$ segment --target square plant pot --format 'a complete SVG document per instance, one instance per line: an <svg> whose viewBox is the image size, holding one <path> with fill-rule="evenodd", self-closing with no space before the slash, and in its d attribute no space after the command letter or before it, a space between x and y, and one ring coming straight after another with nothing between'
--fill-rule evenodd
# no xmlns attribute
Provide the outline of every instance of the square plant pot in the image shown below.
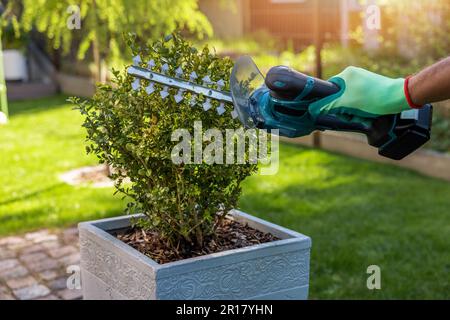
<svg viewBox="0 0 450 320"><path fill-rule="evenodd" d="M130 226L131 215L89 222L79 223L82 285L84 299L143 299L150 300L231 299L307 299L309 284L309 271L311 239L306 236L233 209L230 213L230 218L260 231L270 233L281 240L256 245L163 264L158 263L119 240L110 233Z"/></svg>

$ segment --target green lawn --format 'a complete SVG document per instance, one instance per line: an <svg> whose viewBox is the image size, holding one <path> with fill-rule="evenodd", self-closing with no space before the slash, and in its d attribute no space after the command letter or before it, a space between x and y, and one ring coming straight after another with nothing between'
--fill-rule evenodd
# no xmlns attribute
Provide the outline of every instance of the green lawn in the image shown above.
<svg viewBox="0 0 450 320"><path fill-rule="evenodd" d="M246 181L241 206L243 210L308 235L313 239L310 299L358 298L450 298L450 183L428 178L409 171L386 165L381 165L315 150L281 145L280 170L277 176L255 176ZM80 126L81 118L65 101L64 96L56 98L11 104L12 118L9 124L0 128L0 235L4 235L44 227L57 227L72 224L78 221L120 214L124 203L112 194L112 189L98 189L68 186L58 180L58 174L77 167L96 163L95 159L84 155L84 132ZM382 290L369 291L366 287L367 267L373 264L380 266L382 275Z"/></svg>
<svg viewBox="0 0 450 320"><path fill-rule="evenodd" d="M82 120L81 115L65 102L66 97L56 97L50 99L30 101L10 104L11 121L5 126L0 126L0 234L9 234L42 227L64 226L79 221L94 218L98 218L121 213L123 207L119 198L112 198L112 189L97 189L86 187L72 187L61 182L58 178L59 174L75 168L96 163L96 158L85 156L84 145L84 133L81 127Z"/></svg>
<svg viewBox="0 0 450 320"><path fill-rule="evenodd" d="M449 299L450 293L450 183L428 178L415 173L392 166L377 164L310 149L302 149L286 145L281 147L279 175L266 177L259 176L250 178L245 185L241 206L247 212L308 235L312 238L311 277L311 298L352 298L415 299L420 298ZM366 286L367 267L372 264L380 266L382 277L382 290L369 291Z"/></svg>

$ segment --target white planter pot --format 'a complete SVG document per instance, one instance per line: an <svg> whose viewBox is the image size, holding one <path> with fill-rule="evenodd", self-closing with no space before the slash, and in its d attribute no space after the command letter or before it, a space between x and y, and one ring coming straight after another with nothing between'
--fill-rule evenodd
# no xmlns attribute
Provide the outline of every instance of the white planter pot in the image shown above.
<svg viewBox="0 0 450 320"><path fill-rule="evenodd" d="M79 228L81 255L82 286L84 299L128 299L165 300L178 299L183 300L202 299L307 299L309 284L309 270L311 238L238 211L233 211L231 215L233 219L263 232L269 232L282 240L257 245L164 264L159 264L107 232L130 227L130 216L80 223Z"/></svg>
<svg viewBox="0 0 450 320"><path fill-rule="evenodd" d="M24 81L28 80L28 76L26 59L24 55L21 51L17 50L3 50L3 56L4 70L5 80L10 81L16 81L20 80Z"/></svg>

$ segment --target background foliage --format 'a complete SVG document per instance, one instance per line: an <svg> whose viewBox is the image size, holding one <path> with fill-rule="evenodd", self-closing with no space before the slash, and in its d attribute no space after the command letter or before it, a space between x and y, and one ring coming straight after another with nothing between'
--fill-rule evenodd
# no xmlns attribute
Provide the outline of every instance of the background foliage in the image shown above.
<svg viewBox="0 0 450 320"><path fill-rule="evenodd" d="M384 0L379 2L383 5L383 12L384 19L382 29L382 49L386 54L392 54L399 53L409 58L414 62L423 65L434 63L438 59L448 56L450 49L450 39L448 35L450 32L450 2L446 0L402 0L390 1Z"/></svg>

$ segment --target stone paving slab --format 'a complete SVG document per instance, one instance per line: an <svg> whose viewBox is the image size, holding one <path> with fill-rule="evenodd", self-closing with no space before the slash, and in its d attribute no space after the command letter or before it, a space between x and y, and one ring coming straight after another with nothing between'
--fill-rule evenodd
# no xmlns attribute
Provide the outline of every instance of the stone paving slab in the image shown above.
<svg viewBox="0 0 450 320"><path fill-rule="evenodd" d="M24 277L12 278L6 281L6 286L13 290L17 290L26 287L30 287L34 285L38 284L37 280L33 277L29 275Z"/></svg>
<svg viewBox="0 0 450 320"><path fill-rule="evenodd" d="M22 236L13 236L0 238L0 300L12 300L16 299L25 300L35 299L40 300L73 300L82 298L81 290L67 288L67 278L72 275L66 271L68 266L79 265L80 259L77 227L63 230L50 230L44 229L28 233Z"/></svg>

